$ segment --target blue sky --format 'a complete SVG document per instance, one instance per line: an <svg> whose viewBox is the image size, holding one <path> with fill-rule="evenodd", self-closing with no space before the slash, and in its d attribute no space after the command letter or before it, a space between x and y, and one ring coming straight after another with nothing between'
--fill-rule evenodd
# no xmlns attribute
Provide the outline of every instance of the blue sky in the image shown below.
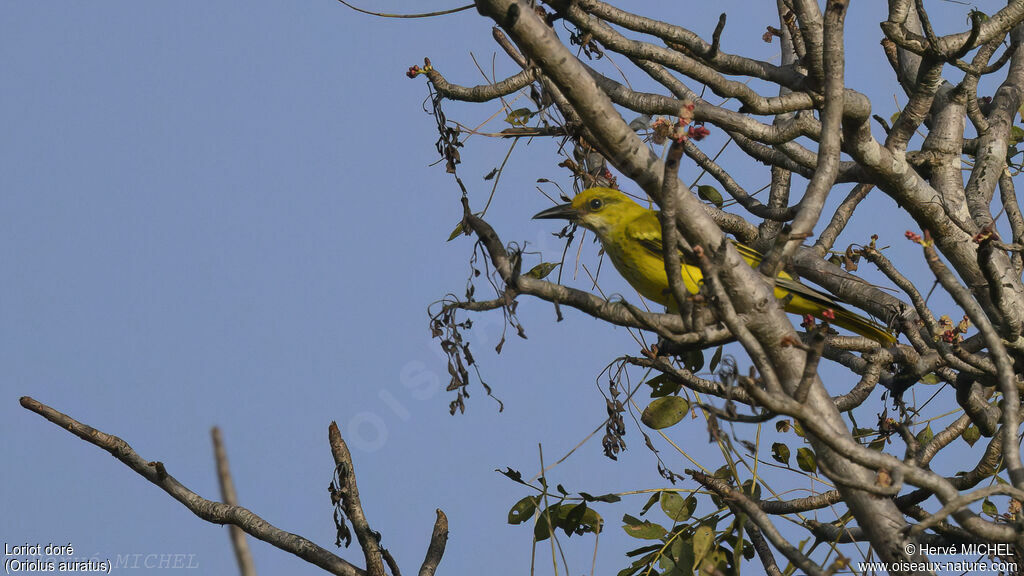
<svg viewBox="0 0 1024 576"><path fill-rule="evenodd" d="M491 73L490 24L473 11L427 20L385 20L354 13L336 2L36 2L5 3L0 28L0 109L5 135L0 144L0 253L5 279L0 290L0 428L6 462L0 504L0 539L7 543L72 543L77 557L111 558L128 554L193 554L202 574L229 573L235 568L225 528L206 524L109 456L19 407L17 398L26 394L129 442L144 458L163 461L171 474L204 497L218 497L208 432L214 424L223 430L241 503L279 527L331 547L335 537L327 488L332 470L326 426L335 419L352 446L364 505L371 522L408 573L421 562L437 507L449 514L451 534L442 570L456 575L486 565L494 574L523 574L529 569L531 530L505 524L507 509L527 492L493 471L508 466L535 473L540 442L548 463L563 455L603 421L606 409L595 378L609 361L638 349L630 334L571 311L557 324L550 304L523 299L519 315L530 339L509 338L500 357L492 352L502 327L500 314L478 316L472 335L484 377L505 404L504 413L474 385L467 415L449 417L446 366L428 330L426 307L447 293L463 293L472 243L467 237L444 242L461 215L457 187L436 161L434 120L424 113L425 80L405 78L405 70L426 56L453 82L482 83L469 52ZM551 204L534 189L537 177L571 186L550 142L520 143L504 174L489 215L505 241L525 242L555 261L562 250L551 223L528 218ZM664 486L635 428L630 428L629 450L618 463L603 458L598 436L548 476L551 482L594 494ZM849 64L849 84L872 95L884 118L895 112L891 85L878 84L880 4L855 4L848 20L848 36L866 38ZM719 3L731 16L722 49L770 58L775 48L760 41L769 14L736 1ZM473 136L463 150L461 171L475 209L482 206L492 186L482 178L502 161L508 144ZM621 535L620 515L638 512L644 496L603 509L607 529L597 550L599 574L624 567L623 551L640 544ZM919 253L900 239L907 225L884 214L891 202L877 199L879 218L844 239L859 242L875 231L909 259ZM315 574L317 569L260 542L251 543L262 573ZM565 549L574 573L589 572L594 538L571 539ZM497 106L446 106L449 117L476 126L497 111ZM699 420L677 434L699 455L716 455ZM718 15L684 5L676 17L709 34ZM395 0L373 7L395 12L441 9L449 5ZM740 176L754 191L767 180L759 165ZM608 293L633 294L611 273L601 281ZM939 2L957 27L967 7ZM516 71L501 53L493 60L499 77ZM674 453L662 452L677 472L690 465ZM655 14L660 2L640 2L637 11ZM593 263L597 250L587 242L583 257ZM713 134L706 146L716 151L723 141ZM361 565L354 547L343 556ZM503 129L502 113L487 128Z"/></svg>

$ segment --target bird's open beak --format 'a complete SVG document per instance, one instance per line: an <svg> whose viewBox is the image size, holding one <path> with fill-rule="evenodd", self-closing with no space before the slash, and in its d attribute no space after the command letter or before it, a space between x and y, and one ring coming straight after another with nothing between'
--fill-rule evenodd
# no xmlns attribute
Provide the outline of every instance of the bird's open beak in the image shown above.
<svg viewBox="0 0 1024 576"><path fill-rule="evenodd" d="M566 204L558 205L535 214L532 218L535 219L565 219L571 221L576 221L579 215L578 211L570 204Z"/></svg>

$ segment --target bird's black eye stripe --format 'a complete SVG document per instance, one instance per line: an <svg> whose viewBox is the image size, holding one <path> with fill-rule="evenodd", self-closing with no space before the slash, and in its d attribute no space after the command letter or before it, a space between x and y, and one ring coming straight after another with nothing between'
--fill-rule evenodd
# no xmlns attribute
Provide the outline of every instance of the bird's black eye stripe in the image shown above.
<svg viewBox="0 0 1024 576"><path fill-rule="evenodd" d="M595 211L600 210L603 206L603 201L599 198L593 198L589 203L590 209Z"/></svg>

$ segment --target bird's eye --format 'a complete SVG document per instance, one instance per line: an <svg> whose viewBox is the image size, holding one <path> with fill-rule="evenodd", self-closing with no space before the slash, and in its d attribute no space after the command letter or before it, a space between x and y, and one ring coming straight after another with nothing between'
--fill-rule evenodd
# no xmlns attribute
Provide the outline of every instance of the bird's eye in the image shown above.
<svg viewBox="0 0 1024 576"><path fill-rule="evenodd" d="M597 211L603 208L604 203L602 199L598 198L595 198L589 201L589 208L593 211Z"/></svg>

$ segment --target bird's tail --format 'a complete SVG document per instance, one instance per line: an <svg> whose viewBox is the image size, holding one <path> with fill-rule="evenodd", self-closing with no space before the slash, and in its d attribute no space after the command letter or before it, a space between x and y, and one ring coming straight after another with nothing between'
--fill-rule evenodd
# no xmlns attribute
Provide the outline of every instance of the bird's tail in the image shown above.
<svg viewBox="0 0 1024 576"><path fill-rule="evenodd" d="M809 313L815 317L851 331L887 346L896 342L896 337L883 326L872 320L851 311L842 306L837 298L814 289L789 277L781 276L776 279L777 297L779 288L790 296L785 310L793 313L804 314ZM827 311L831 311L832 318L826 317Z"/></svg>
<svg viewBox="0 0 1024 576"><path fill-rule="evenodd" d="M836 325L856 333L862 336L876 341L884 345L889 345L896 342L896 338L889 330L877 323L860 315L840 307L836 306L831 309L834 315L834 320L829 321ZM828 321L828 319L823 317L819 314L815 314L816 317Z"/></svg>

